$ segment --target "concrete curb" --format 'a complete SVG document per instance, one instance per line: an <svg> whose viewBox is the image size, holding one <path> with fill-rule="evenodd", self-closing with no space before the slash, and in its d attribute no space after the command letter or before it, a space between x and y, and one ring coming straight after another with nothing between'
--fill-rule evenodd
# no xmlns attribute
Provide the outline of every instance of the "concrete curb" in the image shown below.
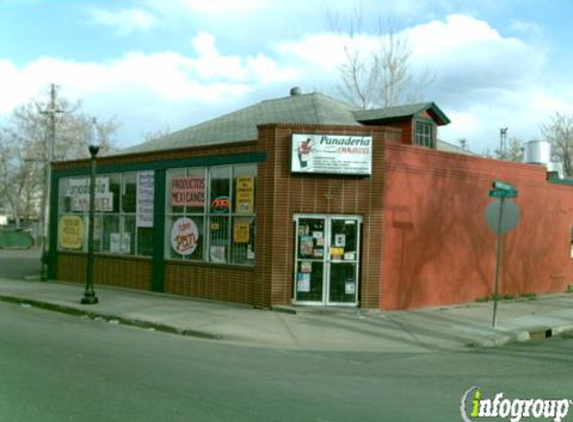
<svg viewBox="0 0 573 422"><path fill-rule="evenodd" d="M154 322L127 318L100 312L94 312L79 308L24 298L14 296L0 295L0 301L10 303L32 306L36 308L57 312L74 316L84 316L94 320L104 320L111 323L115 322L122 325L131 326L144 329L151 329L162 332L212 340L223 340L223 336L199 330L187 329Z"/></svg>
<svg viewBox="0 0 573 422"><path fill-rule="evenodd" d="M70 302L62 303L48 299L31 299L23 297L23 293L16 293L10 294L0 294L0 302L18 304L75 316L86 317L94 320L151 330L209 340L225 340L229 341L238 340L251 342L255 338L240 338L230 333L218 334L198 329L188 328L171 324L166 324L162 322L155 322L146 316L129 317L116 315L122 312L117 310L109 312L102 311L91 305L81 305L78 300L77 306ZM474 348L494 348L521 342L541 340L573 332L573 324L557 324L553 326L549 324L517 329L510 331L492 330L481 335L469 337L474 339L468 340L468 336L461 336L458 340L458 347L469 349ZM268 309L273 312L295 315L321 315L322 311L299 309L287 306L278 306ZM408 325L401 327L401 331L408 331ZM330 310L327 315L333 314Z"/></svg>
<svg viewBox="0 0 573 422"><path fill-rule="evenodd" d="M504 333L502 336L495 338L494 337L477 340L473 342L470 342L466 345L471 348L476 347L491 348L496 347L500 347L511 344L532 341L537 341L559 336L573 331L573 324L569 324L552 327L537 327L510 333Z"/></svg>

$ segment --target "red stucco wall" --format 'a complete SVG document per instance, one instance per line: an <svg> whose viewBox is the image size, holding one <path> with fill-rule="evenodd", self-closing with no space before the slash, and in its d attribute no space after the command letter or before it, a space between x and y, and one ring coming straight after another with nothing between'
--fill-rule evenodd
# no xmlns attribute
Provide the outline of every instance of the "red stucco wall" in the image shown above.
<svg viewBox="0 0 573 422"><path fill-rule="evenodd" d="M494 280L496 235L485 225L484 208L493 200L487 196L493 180L507 181L515 185L519 194L515 201L520 206L521 216L519 225L504 236L504 249L501 294L519 295L529 292L541 293L562 292L569 283L573 283L573 261L570 257L569 242L569 229L573 222L573 187L551 184L546 181L545 170L539 167L464 156L386 142L385 159L385 174L382 277L380 285L380 309L402 309L467 302L492 295Z"/></svg>

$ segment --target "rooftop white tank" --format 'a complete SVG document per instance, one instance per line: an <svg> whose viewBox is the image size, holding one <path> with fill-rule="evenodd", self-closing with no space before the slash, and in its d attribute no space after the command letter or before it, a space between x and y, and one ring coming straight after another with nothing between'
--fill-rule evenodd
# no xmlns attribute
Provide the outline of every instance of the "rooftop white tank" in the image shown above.
<svg viewBox="0 0 573 422"><path fill-rule="evenodd" d="M532 140L524 144L524 163L537 164L541 164L548 165L551 161L551 145L549 142L545 141Z"/></svg>

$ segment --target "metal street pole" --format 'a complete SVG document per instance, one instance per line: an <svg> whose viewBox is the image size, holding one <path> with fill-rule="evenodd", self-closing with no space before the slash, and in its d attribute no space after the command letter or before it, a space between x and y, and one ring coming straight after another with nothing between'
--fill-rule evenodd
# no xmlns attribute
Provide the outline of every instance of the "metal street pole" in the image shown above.
<svg viewBox="0 0 573 422"><path fill-rule="evenodd" d="M502 235L501 230L502 226L503 212L505 201L505 197L502 196L500 199L499 216L498 228L497 233L497 242L496 265L494 293L493 317L492 324L492 328L495 328L496 324L497 314L498 297L499 291L499 282L501 265L502 253Z"/></svg>
<svg viewBox="0 0 573 422"><path fill-rule="evenodd" d="M93 245L94 231L95 209L96 175L96 157L100 147L96 145L90 145L89 149L91 160L90 189L89 214L88 237L88 249L87 264L86 285L84 295L80 302L83 304L97 304L98 300L93 285L93 272L94 262Z"/></svg>

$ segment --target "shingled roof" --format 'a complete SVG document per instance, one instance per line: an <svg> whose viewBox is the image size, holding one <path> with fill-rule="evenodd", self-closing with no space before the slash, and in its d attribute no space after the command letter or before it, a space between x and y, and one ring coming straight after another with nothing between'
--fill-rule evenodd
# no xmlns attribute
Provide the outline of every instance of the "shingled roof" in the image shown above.
<svg viewBox="0 0 573 422"><path fill-rule="evenodd" d="M419 115L424 112L428 112L434 119L438 125L445 125L451 122L449 119L439 108L434 102L426 102L392 107L364 110L358 110L353 113L357 121L362 122L370 122L370 124L375 121L381 123L390 120L394 120L400 118L414 117Z"/></svg>
<svg viewBox="0 0 573 422"><path fill-rule="evenodd" d="M272 123L297 123L335 125L362 125L354 118L352 106L320 93L310 93L263 101L231 113L138 145L122 150L121 153L133 153L163 150L187 147L256 140L258 138L257 125Z"/></svg>
<svg viewBox="0 0 573 422"><path fill-rule="evenodd" d="M298 94L276 99L267 100L222 116L141 144L121 150L118 154L126 154L156 151L198 146L250 141L258 139L257 125L275 123L295 123L329 125L353 125L358 126L378 124L386 120L416 115L424 111L429 111L435 117L438 124L448 124L449 120L434 103L426 103L372 110L358 110L353 106L317 92L306 94Z"/></svg>

